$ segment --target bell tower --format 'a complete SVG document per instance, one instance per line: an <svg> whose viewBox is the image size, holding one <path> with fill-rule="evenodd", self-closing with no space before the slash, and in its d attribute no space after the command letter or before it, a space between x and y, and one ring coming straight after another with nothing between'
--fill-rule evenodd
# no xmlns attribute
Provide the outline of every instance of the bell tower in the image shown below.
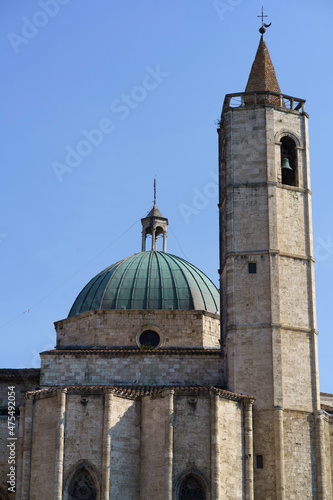
<svg viewBox="0 0 333 500"><path fill-rule="evenodd" d="M255 396L254 417L254 498L286 499L291 498L325 498L326 476L319 391L312 227L308 132L308 116L305 110L305 100L281 93L275 72L264 37L267 25L262 23L260 40L245 91L226 95L219 124L219 187L221 314L221 343L225 353L225 374L229 391Z"/></svg>

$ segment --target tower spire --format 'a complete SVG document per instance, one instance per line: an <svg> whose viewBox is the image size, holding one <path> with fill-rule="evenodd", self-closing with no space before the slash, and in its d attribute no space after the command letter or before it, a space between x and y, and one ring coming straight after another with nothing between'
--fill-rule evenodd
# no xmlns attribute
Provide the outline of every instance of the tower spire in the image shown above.
<svg viewBox="0 0 333 500"><path fill-rule="evenodd" d="M254 92L269 91L281 94L281 90L278 82L273 64L265 41L264 34L266 30L271 24L266 24L263 22L263 18L268 16L263 14L263 8L260 16L262 19L262 25L259 31L261 35L260 41L254 61L252 65L245 92ZM274 96L270 102L279 104L279 98ZM250 99L248 96L247 101ZM250 102L246 103L250 105Z"/></svg>
<svg viewBox="0 0 333 500"><path fill-rule="evenodd" d="M280 87L278 82L273 64L264 38L262 37L259 44L255 58L253 63L245 90L246 92L269 91L281 93Z"/></svg>

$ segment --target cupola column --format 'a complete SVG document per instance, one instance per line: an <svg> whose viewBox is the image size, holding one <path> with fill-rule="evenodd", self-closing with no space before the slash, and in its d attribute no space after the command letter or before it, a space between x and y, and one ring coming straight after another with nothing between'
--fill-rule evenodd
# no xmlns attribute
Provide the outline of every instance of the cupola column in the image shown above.
<svg viewBox="0 0 333 500"><path fill-rule="evenodd" d="M163 233L163 252L166 252L166 245L167 233L165 230Z"/></svg>
<svg viewBox="0 0 333 500"><path fill-rule="evenodd" d="M144 229L142 231L142 244L141 251L144 252L146 251L146 233Z"/></svg>
<svg viewBox="0 0 333 500"><path fill-rule="evenodd" d="M156 229L157 228L153 227L152 232L152 251L156 251Z"/></svg>

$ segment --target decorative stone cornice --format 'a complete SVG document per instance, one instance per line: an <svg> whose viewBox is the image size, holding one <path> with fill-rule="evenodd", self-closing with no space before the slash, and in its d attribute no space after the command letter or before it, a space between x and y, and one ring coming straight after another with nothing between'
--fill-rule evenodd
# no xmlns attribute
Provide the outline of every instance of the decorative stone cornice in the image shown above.
<svg viewBox="0 0 333 500"><path fill-rule="evenodd" d="M80 393L87 394L99 394L103 395L107 393L124 398L136 400L142 397L151 396L164 396L171 393L175 395L182 395L186 396L191 394L202 395L214 394L221 398L236 401L244 401L252 403L256 400L252 396L237 394L215 386L199 386L195 385L183 386L116 386L60 386L27 392L24 397L27 399L43 399L49 397L56 396L59 390L68 394L68 395Z"/></svg>

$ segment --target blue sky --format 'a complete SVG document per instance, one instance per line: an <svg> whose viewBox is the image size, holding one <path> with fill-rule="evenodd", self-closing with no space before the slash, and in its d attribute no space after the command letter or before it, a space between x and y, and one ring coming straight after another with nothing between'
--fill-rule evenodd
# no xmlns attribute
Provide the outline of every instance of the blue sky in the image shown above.
<svg viewBox="0 0 333 500"><path fill-rule="evenodd" d="M259 40L261 2L254 0L121 0L17 0L13 2L1 2L1 57L3 69L1 81L2 182L0 236L2 296L0 321L2 340L0 367L38 367L39 352L55 345L53 322L66 317L77 294L92 277L113 262L140 250L141 238L140 220L153 205L153 177L157 176L157 204L163 215L169 218L168 251L185 258L201 269L217 284L218 252L217 169L217 141L216 126L225 94L244 90ZM332 46L331 25L333 4L322 0L319 5L306 0L289 2L283 0L265 7L272 25L267 32L266 39L282 92L306 99L306 110L309 114L315 256L321 391L332 392L331 362L333 347L331 328L332 323L333 241L331 190L333 175L330 156L332 136L331 106L332 80Z"/></svg>

